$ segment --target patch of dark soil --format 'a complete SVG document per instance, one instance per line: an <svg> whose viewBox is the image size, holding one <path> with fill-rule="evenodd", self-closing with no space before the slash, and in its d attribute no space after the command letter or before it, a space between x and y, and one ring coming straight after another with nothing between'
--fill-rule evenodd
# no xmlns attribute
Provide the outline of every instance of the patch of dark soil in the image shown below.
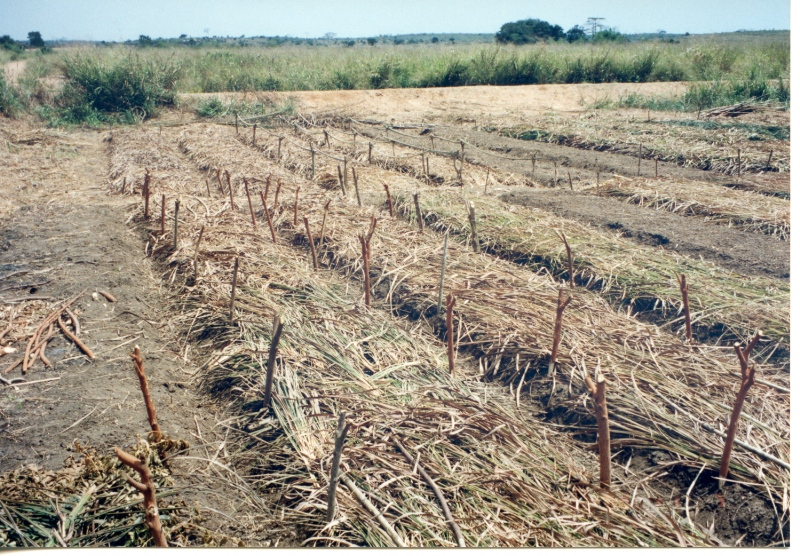
<svg viewBox="0 0 800 556"><path fill-rule="evenodd" d="M762 235L739 231L643 207L634 207L614 199L567 191L541 191L518 189L502 195L500 199L504 202L540 208L570 219L617 231L641 243L672 250L691 257L709 261L744 275L766 276L788 281L790 274L790 241L778 241Z"/></svg>
<svg viewBox="0 0 800 556"><path fill-rule="evenodd" d="M713 534L729 546L765 546L790 539L790 527L788 516L781 520L767 494L744 485L728 482L720 489L717 470L706 468L701 473L699 468L682 465L668 465L675 459L671 454L661 451L648 451L625 449L617 458L618 462L646 476L663 467L664 472L657 474L648 484L662 496L657 502L671 507L678 516L686 518L686 495L694 481L689 500L689 512L692 521L707 530L713 529Z"/></svg>

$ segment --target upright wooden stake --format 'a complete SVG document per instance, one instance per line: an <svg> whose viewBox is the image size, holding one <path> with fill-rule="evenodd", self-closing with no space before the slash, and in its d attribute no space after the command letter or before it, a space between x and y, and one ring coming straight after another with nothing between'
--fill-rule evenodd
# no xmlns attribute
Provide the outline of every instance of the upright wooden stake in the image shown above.
<svg viewBox="0 0 800 556"><path fill-rule="evenodd" d="M243 179L245 187L248 204L251 216L252 224L255 230L257 226L253 208L252 206L251 197L249 191L248 183L245 177Z"/></svg>
<svg viewBox="0 0 800 556"><path fill-rule="evenodd" d="M554 160L554 183L557 187L558 183L558 170L556 162Z"/></svg>
<svg viewBox="0 0 800 556"><path fill-rule="evenodd" d="M225 192L224 187L221 180L221 172L218 168L216 171L216 175L218 182L219 188L222 195L223 193L223 196Z"/></svg>
<svg viewBox="0 0 800 556"><path fill-rule="evenodd" d="M472 248L475 253L479 253L480 251L478 236L476 219L474 205L472 201L467 201L468 219L471 227L470 244Z"/></svg>
<svg viewBox="0 0 800 556"><path fill-rule="evenodd" d="M574 191L573 184L571 177L571 174L572 173L568 172L568 176L570 188L570 190Z"/></svg>
<svg viewBox="0 0 800 556"><path fill-rule="evenodd" d="M392 198L390 193L388 184L384 181L383 180L383 185L386 192L388 204L389 209L390 217L394 217Z"/></svg>
<svg viewBox="0 0 800 556"><path fill-rule="evenodd" d="M456 298L451 293L447 295L446 306L446 315L447 337L447 344L448 362L451 378L455 379L454 347L453 332L453 310L456 300Z"/></svg>
<svg viewBox="0 0 800 556"><path fill-rule="evenodd" d="M149 529L155 545L158 547L167 547L169 546L163 533L159 516L155 486L152 477L152 475L146 463L125 452L119 448L115 446L115 452L119 460L139 473L141 483L124 474L123 475L128 483L143 494L143 503L145 510L145 521Z"/></svg>
<svg viewBox="0 0 800 556"><path fill-rule="evenodd" d="M231 177L228 171L226 170L225 172L226 180L228 184L229 191L230 197L231 210L232 212L236 210L236 209L233 197L233 191L231 183Z"/></svg>
<svg viewBox="0 0 800 556"><path fill-rule="evenodd" d="M325 144L329 149L330 147L330 146L328 134L327 130L324 130L324 140Z"/></svg>
<svg viewBox="0 0 800 556"><path fill-rule="evenodd" d="M335 436L335 441L331 471L331 475L328 490L327 522L330 523L335 518L336 504L336 490L339 479L339 470L341 458L347 433L351 423L345 425L346 419L346 414L343 413L339 415L337 430Z"/></svg>
<svg viewBox="0 0 800 556"><path fill-rule="evenodd" d="M313 144L311 144L311 178L313 181L315 174L315 152Z"/></svg>
<svg viewBox="0 0 800 556"><path fill-rule="evenodd" d="M770 150L770 151L766 165L767 168L770 168L771 160L773 154L773 150ZM124 184L123 187L124 189Z"/></svg>
<svg viewBox="0 0 800 556"><path fill-rule="evenodd" d="M235 129L237 136L239 132L238 129L238 113L235 113Z"/></svg>
<svg viewBox="0 0 800 556"><path fill-rule="evenodd" d="M639 147L638 156L637 177L640 176L641 172L641 165L642 147L642 143L640 143Z"/></svg>
<svg viewBox="0 0 800 556"><path fill-rule="evenodd" d="M762 333L759 329L751 341L743 351L741 348L741 344L738 342L733 345L740 363L742 379L738 393L732 410L721 462L719 476L719 486L722 487L727 476L737 427L740 416L746 396L749 390L755 382L755 367L748 363L750 354L761 338Z"/></svg>
<svg viewBox="0 0 800 556"><path fill-rule="evenodd" d="M374 233L377 221L374 215L371 220L370 228L367 234L360 234L358 236L362 249L362 254L364 273L365 306L370 307L370 295L371 285L370 280L371 240Z"/></svg>
<svg viewBox="0 0 800 556"><path fill-rule="evenodd" d="M737 175L741 177L741 161L740 150L741 149L737 148L737 168L738 166Z"/></svg>
<svg viewBox="0 0 800 556"><path fill-rule="evenodd" d="M122 187L120 193L121 194L125 194L126 188L126 176L124 176L123 179ZM771 156L770 157L771 159Z"/></svg>
<svg viewBox="0 0 800 556"><path fill-rule="evenodd" d="M316 248L313 237L310 231L308 220L305 215L303 218L306 229L307 235L310 245L313 264L314 270L318 270L318 266L316 252Z"/></svg>
<svg viewBox="0 0 800 556"><path fill-rule="evenodd" d="M337 170L340 187L341 188L344 192L343 179L341 167L340 165L337 165Z"/></svg>
<svg viewBox="0 0 800 556"><path fill-rule="evenodd" d="M177 198L175 202L174 217L174 231L173 246L173 250L177 250L178 240L178 217L180 202Z"/></svg>
<svg viewBox="0 0 800 556"><path fill-rule="evenodd" d="M282 181L279 177L275 193L275 195L273 207L273 212L277 211L278 206L279 194L281 189L282 183Z"/></svg>
<svg viewBox="0 0 800 556"><path fill-rule="evenodd" d="M277 159L280 160L281 158L281 147L284 137L282 136L278 138L278 140Z"/></svg>
<svg viewBox="0 0 800 556"><path fill-rule="evenodd" d="M595 413L598 425L598 443L599 453L600 483L602 488L610 489L611 483L610 426L609 425L608 410L605 392L606 382L603 375L598 370L597 375L597 384L595 385L588 373L584 380L595 402Z"/></svg>
<svg viewBox="0 0 800 556"><path fill-rule="evenodd" d="M205 182L205 183L207 187L207 193L209 197L211 196L210 191L209 182L208 184L208 180L206 177Z"/></svg>
<svg viewBox="0 0 800 556"><path fill-rule="evenodd" d="M557 358L558 350L561 338L562 319L564 310L572 300L572 297L568 295L565 301L562 299L563 295L563 290L559 290L557 302L553 339L553 343L548 370L548 374L552 374Z"/></svg>
<svg viewBox="0 0 800 556"><path fill-rule="evenodd" d="M293 226L297 226L298 207L299 199L299 192L300 188L298 187L296 190L296 198L294 208L294 213Z"/></svg>
<svg viewBox="0 0 800 556"><path fill-rule="evenodd" d="M194 258L193 259L193 265L194 269L195 281L197 280L198 274L198 266L197 264L200 244L203 236L204 230L204 225L202 225L201 228L196 245Z"/></svg>
<svg viewBox="0 0 800 556"><path fill-rule="evenodd" d="M358 206L361 207L362 205L359 188L358 185L358 180L355 167L352 167L352 172L355 191L356 192L357 202Z"/></svg>
<svg viewBox="0 0 800 556"><path fill-rule="evenodd" d="M326 222L327 218L327 215L329 211L329 206L332 200L328 200L324 206L322 223L321 225L321 229L318 241L318 246L322 246L324 242Z"/></svg>
<svg viewBox="0 0 800 556"><path fill-rule="evenodd" d="M165 194L162 194L161 213L161 235L165 235L165 216L166 210L165 206L166 198Z"/></svg>
<svg viewBox="0 0 800 556"><path fill-rule="evenodd" d="M655 177L658 178L658 159L656 156L655 161Z"/></svg>
<svg viewBox="0 0 800 556"><path fill-rule="evenodd" d="M137 344L134 353L130 355L134 362L135 370L139 381L145 404L148 419L155 442L160 442L162 433L158 424L154 405L150 394L148 382L143 367L143 358Z"/></svg>
<svg viewBox="0 0 800 556"><path fill-rule="evenodd" d="M272 173L267 176L264 193L264 197L267 198L269 194L269 190L271 185L271 181Z"/></svg>
<svg viewBox="0 0 800 556"><path fill-rule="evenodd" d="M564 233L562 232L556 232L559 236L564 244L567 252L568 258L568 265L569 279L570 287L574 289L573 266L573 262L571 250L570 246Z"/></svg>
<svg viewBox="0 0 800 556"><path fill-rule="evenodd" d="M442 300L443 292L443 286L445 275L447 255L448 242L449 236L449 230L445 234L444 241L441 272L439 288L437 307L437 316L441 311Z"/></svg>
<svg viewBox="0 0 800 556"><path fill-rule="evenodd" d="M265 215L267 219L273 242L277 244L277 241L269 210L267 208L264 196L261 192L259 192L260 198L261 196L262 204L264 209Z"/></svg>
<svg viewBox="0 0 800 556"><path fill-rule="evenodd" d="M282 315L276 315L273 322L272 336L270 346L266 373L265 394L263 402L263 409L270 409L271 403L273 380L278 346L284 325L284 321Z"/></svg>
<svg viewBox="0 0 800 556"><path fill-rule="evenodd" d="M253 124L253 133L252 146L255 147L256 145L256 129L257 125L255 124Z"/></svg>
<svg viewBox="0 0 800 556"><path fill-rule="evenodd" d="M368 163L371 164L372 155L372 151L373 147L372 143L370 142L368 146Z"/></svg>
<svg viewBox="0 0 800 556"><path fill-rule="evenodd" d="M685 320L685 327L687 340L691 345L692 341L692 330L690 312L688 294L688 285L685 275L681 274L678 278L680 289L682 296Z"/></svg>
<svg viewBox="0 0 800 556"><path fill-rule="evenodd" d="M229 324L233 324L234 310L235 298L238 273L239 259L238 255L235 259L234 266L232 282L231 291L231 297L229 313Z"/></svg>
<svg viewBox="0 0 800 556"><path fill-rule="evenodd" d="M600 186L600 173L598 170L597 174L597 178L596 184L597 194L600 195L599 184Z"/></svg>
<svg viewBox="0 0 800 556"><path fill-rule="evenodd" d="M343 173L342 190L343 196L347 197L347 182L348 178L347 173L347 160L346 156L343 160Z"/></svg>
<svg viewBox="0 0 800 556"><path fill-rule="evenodd" d="M423 221L419 204L419 194L414 192L413 197L415 206L416 216L420 232L423 232L424 223Z"/></svg>
<svg viewBox="0 0 800 556"><path fill-rule="evenodd" d="M533 182L535 178L535 155L531 155L532 168L531 179Z"/></svg>
<svg viewBox="0 0 800 556"><path fill-rule="evenodd" d="M149 186L150 182L150 176L149 171L147 168L144 180L143 191L143 195L145 199L144 218L147 219L149 218L149 202L150 190Z"/></svg>

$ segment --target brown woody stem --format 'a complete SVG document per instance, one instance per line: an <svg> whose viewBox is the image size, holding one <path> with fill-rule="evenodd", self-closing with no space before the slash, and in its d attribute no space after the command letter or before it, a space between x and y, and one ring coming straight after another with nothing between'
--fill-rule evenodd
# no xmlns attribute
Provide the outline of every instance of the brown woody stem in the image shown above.
<svg viewBox="0 0 800 556"><path fill-rule="evenodd" d="M263 403L263 408L268 409L271 403L273 379L278 346L284 325L283 317L277 314L274 320L272 336L268 358L268 362L266 374L265 395Z"/></svg>
<svg viewBox="0 0 800 556"><path fill-rule="evenodd" d="M115 447L116 454L122 463L135 470L139 475L142 482L138 482L127 476L125 476L128 483L142 493L144 498L143 504L145 509L145 520L153 538L154 544L159 547L168 547L168 545L162 529L158 510L155 486L149 468L144 462L125 452L119 448Z"/></svg>
<svg viewBox="0 0 800 556"><path fill-rule="evenodd" d="M307 234L308 240L310 244L313 264L314 270L318 269L316 250L314 239L311 233L307 217L304 216L303 218Z"/></svg>
<svg viewBox="0 0 800 556"><path fill-rule="evenodd" d="M453 333L453 310L456 300L456 299L452 294L448 294L446 300L446 315L447 337L447 349L449 370L452 378L455 378L454 346Z"/></svg>
<svg viewBox="0 0 800 556"><path fill-rule="evenodd" d="M600 483L603 488L610 488L611 482L610 430L609 425L608 410L605 392L606 382L602 374L598 373L596 386L589 375L585 376L585 381L593 397L595 404L595 412L598 425L598 441L600 472Z"/></svg>
<svg viewBox="0 0 800 556"><path fill-rule="evenodd" d="M143 367L143 358L140 351L139 346L135 346L135 351L131 356L134 362L136 373L140 383L140 387L143 394L148 420L156 442L160 441L162 434L157 421L155 409L150 395L148 382Z"/></svg>

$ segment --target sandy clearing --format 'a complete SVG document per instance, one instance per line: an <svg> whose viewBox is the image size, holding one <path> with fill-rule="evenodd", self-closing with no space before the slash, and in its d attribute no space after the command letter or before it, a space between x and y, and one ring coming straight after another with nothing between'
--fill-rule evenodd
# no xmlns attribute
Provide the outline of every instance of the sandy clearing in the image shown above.
<svg viewBox="0 0 800 556"><path fill-rule="evenodd" d="M688 89L688 82L664 82L660 83L639 83L568 84L501 86L476 86L443 88L281 92L271 93L211 93L178 95L185 102L215 96L225 98L236 97L250 100L261 99L268 95L273 102L294 97L299 112L357 115L362 118L393 119L407 121L420 119L467 118L483 115L497 115L516 113L520 116L541 114L548 111L577 112L585 111L594 102L605 99L616 100L630 93L646 95L677 95Z"/></svg>

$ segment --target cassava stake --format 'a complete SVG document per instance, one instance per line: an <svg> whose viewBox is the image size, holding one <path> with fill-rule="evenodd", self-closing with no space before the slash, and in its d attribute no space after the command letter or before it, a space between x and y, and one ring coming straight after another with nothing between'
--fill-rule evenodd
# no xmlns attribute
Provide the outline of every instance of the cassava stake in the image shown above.
<svg viewBox="0 0 800 556"><path fill-rule="evenodd" d="M563 290L559 290L556 313L553 338L553 342L548 370L548 374L552 373L557 359L558 350L561 338L561 333L563 312L572 299L572 296L567 296L566 300L563 299Z"/></svg>
<svg viewBox="0 0 800 556"><path fill-rule="evenodd" d="M252 225L257 231L257 226L255 217L252 205L251 198L249 191L248 183L246 178L243 178L249 208L251 216ZM254 128L255 131L255 125Z"/></svg>
<svg viewBox="0 0 800 556"><path fill-rule="evenodd" d="M131 356L134 362L136 373L139 381L145 404L148 419L155 442L160 442L162 433L158 424L154 405L150 394L148 382L143 367L143 359L138 344L134 350L134 352Z"/></svg>
<svg viewBox="0 0 800 556"><path fill-rule="evenodd" d="M559 236L564 244L567 252L568 258L568 265L569 279L570 287L574 289L573 266L573 262L571 250L570 246L564 233L562 232L556 232Z"/></svg>
<svg viewBox="0 0 800 556"><path fill-rule="evenodd" d="M231 289L231 295L229 315L229 324L233 324L234 310L236 289L238 274L239 259L238 255L235 259L233 273Z"/></svg>
<svg viewBox="0 0 800 556"><path fill-rule="evenodd" d="M603 488L610 489L611 481L610 427L609 427L608 410L605 393L606 382L603 375L598 370L597 375L597 384L595 385L590 376L587 374L585 381L594 400L595 406L595 413L598 425L598 441L600 472L600 483Z"/></svg>
<svg viewBox="0 0 800 556"><path fill-rule="evenodd" d="M314 270L318 269L316 250L314 239L311 233L307 217L305 215L303 218L307 234L308 240L310 244L313 266Z"/></svg>
<svg viewBox="0 0 800 556"><path fill-rule="evenodd" d="M687 341L692 344L692 329L690 312L688 294L688 284L685 275L681 274L678 278L683 301L685 321L685 326Z"/></svg>
<svg viewBox="0 0 800 556"><path fill-rule="evenodd" d="M759 329L743 351L739 342L733 345L739 360L742 379L738 393L732 410L719 471L719 486L722 487L729 471L729 466L738 423L746 396L749 390L755 382L755 367L749 364L749 355L760 340L762 333Z"/></svg>
<svg viewBox="0 0 800 556"><path fill-rule="evenodd" d="M394 215L392 199L389 188L388 184L384 181L383 182L383 186L386 192L390 217L394 217Z"/></svg>
<svg viewBox="0 0 800 556"><path fill-rule="evenodd" d="M282 315L276 315L274 319L273 326L272 337L270 345L266 375L265 394L263 402L263 408L267 409L271 407L272 388L273 383L274 371L277 354L277 350L284 325L284 321Z"/></svg>
<svg viewBox="0 0 800 556"><path fill-rule="evenodd" d="M346 413L339 414L338 424L335 436L335 441L331 471L331 475L328 490L327 523L330 523L334 519L336 507L336 489L339 479L339 470L341 458L347 433L350 427L350 423L346 423Z"/></svg>
<svg viewBox="0 0 800 556"><path fill-rule="evenodd" d="M456 300L455 295L454 297L451 292L447 297L446 304L446 315L447 337L447 349L449 370L452 378L455 379L454 345L453 334L453 311Z"/></svg>
<svg viewBox="0 0 800 556"><path fill-rule="evenodd" d="M274 243L277 243L277 241L269 210L267 208L265 200L263 193L259 192L264 210L268 223L272 238Z"/></svg>
<svg viewBox="0 0 800 556"><path fill-rule="evenodd" d="M142 482L138 482L126 475L124 475L127 482L144 495L143 504L145 508L145 520L154 542L157 547L168 547L166 539L163 533L159 516L155 486L152 477L151 473L146 463L125 452L119 448L115 447L115 453L121 462L138 472Z"/></svg>

